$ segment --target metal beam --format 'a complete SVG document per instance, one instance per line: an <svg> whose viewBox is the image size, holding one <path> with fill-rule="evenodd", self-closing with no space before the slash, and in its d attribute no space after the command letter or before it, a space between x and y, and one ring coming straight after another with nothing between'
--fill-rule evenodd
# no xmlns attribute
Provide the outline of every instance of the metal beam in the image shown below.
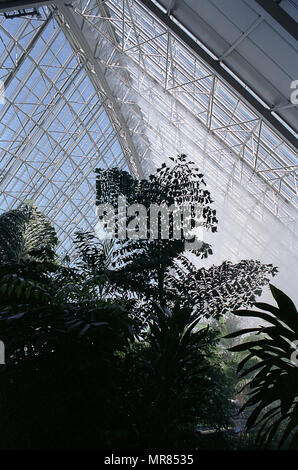
<svg viewBox="0 0 298 470"><path fill-rule="evenodd" d="M5 12L17 10L22 9L33 8L37 8L45 5L54 3L50 0L22 0L2 1L0 0L0 12Z"/></svg>
<svg viewBox="0 0 298 470"><path fill-rule="evenodd" d="M272 18L278 22L280 26L284 28L297 42L298 36L297 24L295 20L283 9L275 2L271 0L255 0Z"/></svg>
<svg viewBox="0 0 298 470"><path fill-rule="evenodd" d="M140 163L138 154L134 145L127 123L113 94L104 74L103 67L95 57L89 44L85 37L74 13L72 5L63 3L64 1L54 0L57 15L56 19L68 40L75 53L79 52L83 55L84 67L92 83L99 95L106 112L110 119L111 123L117 134L119 142L127 159L127 163L135 177L140 178L144 177L143 171ZM120 130L114 125L117 120L120 124L121 128Z"/></svg>
<svg viewBox="0 0 298 470"><path fill-rule="evenodd" d="M223 80L236 91L237 91L242 98L253 107L257 114L266 122L276 130L278 134L290 144L295 149L297 149L297 138L271 114L271 110L266 108L255 98L247 90L244 86L235 79L222 67L218 61L213 58L196 42L185 32L165 13L151 0L142 0L142 3L169 28L189 47L208 64L215 74Z"/></svg>
<svg viewBox="0 0 298 470"><path fill-rule="evenodd" d="M255 22L235 41L219 58L218 61L220 61L227 57L248 35L263 21L263 17L261 16L259 16Z"/></svg>
<svg viewBox="0 0 298 470"><path fill-rule="evenodd" d="M12 71L4 81L4 85L5 89L7 88L13 79L23 63L30 53L35 45L37 41L44 31L51 20L52 18L52 13L50 13L48 17L46 19L42 24L35 35L30 42L26 49L22 54L20 58L17 62L14 69Z"/></svg>

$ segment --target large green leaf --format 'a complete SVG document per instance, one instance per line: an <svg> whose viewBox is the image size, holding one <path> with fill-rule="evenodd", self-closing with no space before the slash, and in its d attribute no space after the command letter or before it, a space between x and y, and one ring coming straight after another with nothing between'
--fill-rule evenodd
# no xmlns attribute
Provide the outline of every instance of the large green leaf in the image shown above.
<svg viewBox="0 0 298 470"><path fill-rule="evenodd" d="M35 260L40 261L53 260L55 256L55 250L58 242L55 230L45 217L43 213L33 206L23 205L18 208L4 213L0 215L0 262L9 264L18 263L25 260Z"/></svg>
<svg viewBox="0 0 298 470"><path fill-rule="evenodd" d="M255 340L255 335L252 341L248 341L230 348L231 351L240 352L248 351L248 353L237 366L242 378L250 374L254 374L249 380L247 385L251 391L250 396L243 406L242 410L252 407L252 411L247 422L247 429L258 427L257 439L260 445L269 443L277 434L287 419L287 424L280 439L280 446L289 440L288 445L292 447L295 437L295 430L298 423L298 408L297 404L298 396L298 365L291 360L291 355L294 351L292 343L298 336L298 318L297 311L292 301L285 294L270 284L271 291L278 304L278 308L268 304L260 303L255 304L258 308L262 308L270 314L259 311L246 310L234 311L235 315L243 317L254 317L270 323L271 326L239 330L226 337L231 338L250 333L260 333L263 339ZM257 360L257 364L249 365L252 359ZM268 406L269 410L265 411ZM274 403L278 403L277 407Z"/></svg>

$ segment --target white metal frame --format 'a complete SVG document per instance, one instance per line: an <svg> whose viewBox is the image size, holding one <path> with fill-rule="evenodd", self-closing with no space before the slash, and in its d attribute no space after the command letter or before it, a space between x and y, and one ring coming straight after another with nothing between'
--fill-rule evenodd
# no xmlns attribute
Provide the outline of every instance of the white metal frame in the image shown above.
<svg viewBox="0 0 298 470"><path fill-rule="evenodd" d="M201 166L211 184L218 189L222 203L229 197L240 209L234 213L240 224L246 224L249 217L262 221L271 214L290 231L295 231L297 185L296 172L297 168L295 150L270 128L238 94L234 92L196 55L138 0L77 0L70 5L60 0L53 0L52 7L41 7L42 19L26 18L15 20L14 34L7 28L8 20L0 19L0 60L2 64L2 76L8 91L5 104L0 107L1 209L14 206L28 198L33 199L55 223L63 246L68 249L73 231L80 227L93 229L95 192L93 169L98 166L114 166L127 167L140 178L177 151L186 153ZM245 201L239 200L240 191L245 188L247 195Z"/></svg>

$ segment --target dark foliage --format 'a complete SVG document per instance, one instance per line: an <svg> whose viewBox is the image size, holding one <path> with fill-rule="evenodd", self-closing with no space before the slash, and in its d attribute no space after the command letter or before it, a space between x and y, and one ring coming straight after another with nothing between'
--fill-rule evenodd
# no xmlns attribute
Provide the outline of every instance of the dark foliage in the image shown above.
<svg viewBox="0 0 298 470"><path fill-rule="evenodd" d="M248 383L250 397L241 409L251 408L251 413L247 422L247 430L257 427L257 440L261 445L270 444L281 428L280 447L288 440L289 447L298 449L298 363L290 359L295 350L293 342L297 340L298 334L298 317L296 308L291 299L274 286L270 285L271 292L277 303L278 307L263 303L255 303L256 307L265 311L239 310L233 313L241 317L254 317L265 321L267 325L242 330L229 334L226 338L232 338L249 333L254 333L254 340L245 342L239 345L233 346L230 350L236 352L247 352L245 358L239 363L238 370L242 378L253 372L253 376ZM251 359L257 359L257 362L251 365Z"/></svg>
<svg viewBox="0 0 298 470"><path fill-rule="evenodd" d="M8 211L0 215L0 231L1 235L0 242L0 258L1 264L5 264L11 265L26 261L52 261L55 257L55 251L58 241L55 231L42 213L36 207L26 204L17 209Z"/></svg>
<svg viewBox="0 0 298 470"><path fill-rule="evenodd" d="M219 347L219 330L202 323L203 316L218 318L231 308L250 305L277 269L254 261L242 261L235 265L227 262L207 270L195 266L186 256L186 251L199 260L213 253L207 243L194 250L190 244L186 228L186 220L182 220L182 239L164 239L160 224L157 239L120 240L100 242L93 234L78 232L75 239L76 263L62 262L55 254L57 239L55 231L40 211L31 206L26 205L0 216L0 337L6 348L6 365L0 367L0 431L2 448L190 448L206 448L206 440L198 429L211 426L222 445L232 446L233 440L223 437L222 430L230 426L232 412L231 399L234 393L234 377L229 371L229 361ZM108 203L116 207L119 193L126 197L127 205L142 204L147 208L148 230L150 225L150 204L188 203L190 207L191 228L196 225L196 205L201 205L204 229L216 231L217 221L210 194L206 189L202 174L183 155L174 160L172 169L164 165L147 180L137 181L128 174L117 169L97 171L97 203ZM131 214L129 221L134 227L137 219ZM171 236L174 221L170 216L169 223ZM117 231L122 221L118 218L116 224Z"/></svg>
<svg viewBox="0 0 298 470"><path fill-rule="evenodd" d="M192 249L183 230L179 241L172 238L173 218L169 217L169 240L162 239L161 224L164 216L160 219L158 238L154 240L149 239L150 217L150 204L157 204L169 207L173 204L180 205L187 204L191 205L190 226L195 227L199 222L205 230L217 231L216 211L210 207L213 202L209 192L205 187L203 176L192 162L188 161L184 154L173 160L173 167L171 168L164 164L147 180L138 181L126 172L115 168L107 170L97 169L97 204L110 204L118 214L118 195L126 196L126 210L130 204L141 204L147 208L147 221L146 233L148 238L132 240L127 237L123 240L116 239L114 247L115 257L109 276L118 288L144 299L158 301L161 306L173 307L177 297L186 308L192 307L192 315L213 316L217 318L232 309L251 305L262 291L262 287L269 282L269 276L274 276L277 271L275 267L251 260L243 260L236 264L225 262L220 266L213 266L208 270L199 267L197 262L190 261L189 253L198 260L212 254L212 247L203 242L199 249ZM119 217L115 219L117 236L120 217L123 213L123 208ZM199 219L195 209L201 207Z"/></svg>
<svg viewBox="0 0 298 470"><path fill-rule="evenodd" d="M156 239L150 238L151 217L150 206L155 205L163 205L168 208L175 204L190 206L189 226L192 230L199 222L195 207L199 205L202 211L200 223L206 229L216 231L217 218L215 210L211 208L212 201L208 190L202 188L205 184L202 175L192 162L188 162L184 154L175 159L171 159L174 163L172 169L165 164L146 180L136 180L129 174L116 168L106 170L98 169L96 186L97 190L97 205L104 204L111 204L116 212L115 220L117 241L117 259L114 263L114 267L117 267L118 274L114 276L121 288L143 293L147 289L147 295L159 301L161 305L165 305L164 292L165 273L173 264L173 260L181 253L185 251L186 243L197 239L195 234L192 238L186 229L186 220L181 221L181 239L174 239L174 217L171 213L167 219L169 227L168 239L163 239L162 225L168 216L160 213ZM147 224L143 231L140 225L137 208L135 214L128 216L128 227L135 227L139 234L136 240L128 239L126 232L123 240L119 239L119 231L123 215L118 206L118 198L121 195L126 198L126 207L139 203L147 209ZM210 246L204 243L198 248L189 250L200 257L205 257L212 252ZM148 290L150 285L150 295Z"/></svg>
<svg viewBox="0 0 298 470"><path fill-rule="evenodd" d="M166 279L166 288L168 292L168 298L174 298L179 297L182 304L192 305L194 315L202 315L207 318L211 316L217 318L230 311L236 308L248 306L252 305L256 301L256 296L261 295L262 287L269 283L269 276L273 276L277 273L277 269L270 264L265 265L258 261L250 260L243 260L233 265L230 261L225 261L219 266L213 266L208 269L203 268L197 269L185 256L180 255L177 259L173 273L169 273Z"/></svg>

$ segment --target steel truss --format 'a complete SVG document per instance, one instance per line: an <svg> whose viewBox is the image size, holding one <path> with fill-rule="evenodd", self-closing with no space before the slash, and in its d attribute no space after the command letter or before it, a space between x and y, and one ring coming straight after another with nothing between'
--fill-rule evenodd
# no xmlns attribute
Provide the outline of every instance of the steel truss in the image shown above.
<svg viewBox="0 0 298 470"><path fill-rule="evenodd" d="M107 69L112 70L124 87L130 86L141 99L135 100L140 106L147 129L154 128L154 118L149 122L145 106L141 104L141 100L147 100L148 106L152 106L152 97L155 93L161 101L155 104L156 115L161 114L162 118L175 126L178 131L174 147L178 149L177 139L181 139L183 134L189 141L191 134L193 143L198 146L195 136L189 122L196 121L202 125L196 129L206 129L209 139L209 144L204 143L204 151L211 161L221 161L221 169L228 174L228 187L236 180L250 192L264 199L264 205L278 217L288 217L285 213L287 204L295 205L297 194L295 150L270 128L267 123L236 94L231 91L223 81L204 64L200 58L190 53L180 40L143 6L142 1L132 0L115 1L107 0L104 11L101 2L87 1L79 1L74 4L75 14L82 17L92 28L99 41L105 40L115 50L109 57L101 59ZM126 68L130 73L130 80L127 84L121 68L115 58L116 51L127 58ZM175 116L175 107L183 110L185 115ZM162 101L172 104L172 108L164 110ZM106 22L110 28L103 30L102 21ZM158 136L166 141L167 136L163 134ZM294 220L289 213L289 222ZM144 82L149 87L144 89Z"/></svg>
<svg viewBox="0 0 298 470"><path fill-rule="evenodd" d="M181 152L186 153L200 165L212 190L216 192L219 207L224 208L228 199L235 219L247 233L251 246L256 242L264 246L265 242L249 228L251 219L265 224L272 214L284 227L285 232L294 231L297 189L295 149L279 135L234 91L138 0L77 0L70 4L57 0L50 7L40 7L41 19L26 18L18 21L14 33L10 32L4 19L0 20L2 77L9 92L4 105L0 106L1 197L3 210L28 198L33 199L55 223L62 243L66 250L73 231L80 226L91 229L94 225L94 182L93 169L98 166L127 166L139 178L174 154ZM233 243L226 249L233 250Z"/></svg>

